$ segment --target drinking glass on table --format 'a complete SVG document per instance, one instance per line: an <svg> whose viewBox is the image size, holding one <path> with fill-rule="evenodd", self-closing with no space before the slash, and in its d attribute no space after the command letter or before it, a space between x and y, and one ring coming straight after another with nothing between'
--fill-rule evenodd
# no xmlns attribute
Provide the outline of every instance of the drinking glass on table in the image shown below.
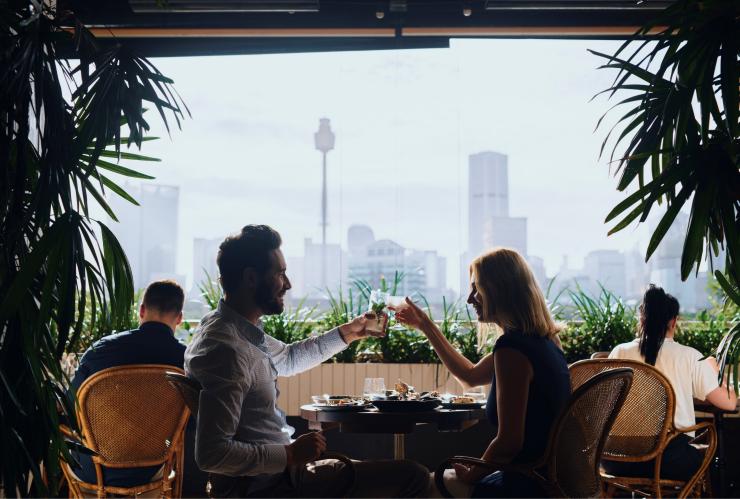
<svg viewBox="0 0 740 499"><path fill-rule="evenodd" d="M486 401L487 397L486 390L484 386L477 386L475 387L471 387L466 390L462 395L473 398L477 402L482 402Z"/></svg>
<svg viewBox="0 0 740 499"><path fill-rule="evenodd" d="M384 398L386 394L386 390L385 385L384 378L364 378L363 398L372 399Z"/></svg>

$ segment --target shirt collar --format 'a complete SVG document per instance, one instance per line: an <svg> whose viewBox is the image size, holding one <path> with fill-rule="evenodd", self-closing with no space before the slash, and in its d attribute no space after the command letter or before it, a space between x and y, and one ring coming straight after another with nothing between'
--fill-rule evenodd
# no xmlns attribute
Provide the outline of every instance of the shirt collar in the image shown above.
<svg viewBox="0 0 740 499"><path fill-rule="evenodd" d="M145 332L150 333L154 332L161 333L166 333L174 336L174 331L167 325L163 323L154 321L149 321L141 324L138 329Z"/></svg>
<svg viewBox="0 0 740 499"><path fill-rule="evenodd" d="M265 334L261 327L261 322L256 325L253 324L225 303L224 298L220 299L216 310L227 320L234 324L242 337L248 341L258 346L263 343Z"/></svg>

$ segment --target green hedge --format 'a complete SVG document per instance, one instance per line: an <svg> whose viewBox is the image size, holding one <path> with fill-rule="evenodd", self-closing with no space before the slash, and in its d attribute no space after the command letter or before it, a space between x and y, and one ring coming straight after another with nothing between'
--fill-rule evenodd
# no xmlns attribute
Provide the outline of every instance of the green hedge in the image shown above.
<svg viewBox="0 0 740 499"><path fill-rule="evenodd" d="M567 305L556 298L551 305L553 315L559 319L569 317L560 336L566 358L569 363L588 358L595 352L612 350L618 344L631 341L635 336L637 325L636 310L626 305L616 296L603 287L595 297L578 288L574 291L565 290L569 298ZM266 333L288 344L333 328L350 321L367 310L367 288L359 285L345 294L341 290L336 294L328 293L330 308L321 314L314 308L304 307L302 302L281 314L263 317L263 326ZM438 359L431 346L422 333L402 328L391 320L387 336L383 338L370 338L355 343L328 361L338 363L371 362L396 363L439 363ZM431 307L425 302L428 314L436 321L445 337L469 360L476 362L492 350L492 337L483 345L479 344L476 321L469 315L466 307L457 302L450 303L443 299L441 315L437 317L431 315ZM733 320L738 320L738 311L726 309L718 305L710 311L698 314L695 321L684 321L679 324L676 341L695 348L705 355L713 355L724 333L728 331ZM131 316L131 324L112 325L103 323L87 324L80 343L81 350L103 335L113 331L135 326L137 311L134 306ZM208 281L200 285L202 294L211 308L215 308L222 293L216 282ZM186 342L195 331L191 328L183 327L182 337Z"/></svg>

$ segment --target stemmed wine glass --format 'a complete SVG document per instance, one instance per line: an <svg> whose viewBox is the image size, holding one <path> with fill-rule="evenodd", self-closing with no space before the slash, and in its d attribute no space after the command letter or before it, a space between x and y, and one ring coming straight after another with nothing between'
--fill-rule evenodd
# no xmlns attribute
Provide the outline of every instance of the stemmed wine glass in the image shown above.
<svg viewBox="0 0 740 499"><path fill-rule="evenodd" d="M386 303L389 307L393 307L393 309L389 309L389 314L391 319L394 319L394 324L388 329L399 331L407 329L401 323L395 322L395 313L407 307L406 298L405 296L395 296L389 295L386 299Z"/></svg>

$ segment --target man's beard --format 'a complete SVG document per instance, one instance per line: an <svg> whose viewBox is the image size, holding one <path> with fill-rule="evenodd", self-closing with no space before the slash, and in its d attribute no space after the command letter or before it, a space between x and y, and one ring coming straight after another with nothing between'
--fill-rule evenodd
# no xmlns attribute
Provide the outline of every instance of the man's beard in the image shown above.
<svg viewBox="0 0 740 499"><path fill-rule="evenodd" d="M276 315L282 313L284 309L284 305L274 293L264 280L262 280L256 290L255 297L255 302L260 308L265 315Z"/></svg>

